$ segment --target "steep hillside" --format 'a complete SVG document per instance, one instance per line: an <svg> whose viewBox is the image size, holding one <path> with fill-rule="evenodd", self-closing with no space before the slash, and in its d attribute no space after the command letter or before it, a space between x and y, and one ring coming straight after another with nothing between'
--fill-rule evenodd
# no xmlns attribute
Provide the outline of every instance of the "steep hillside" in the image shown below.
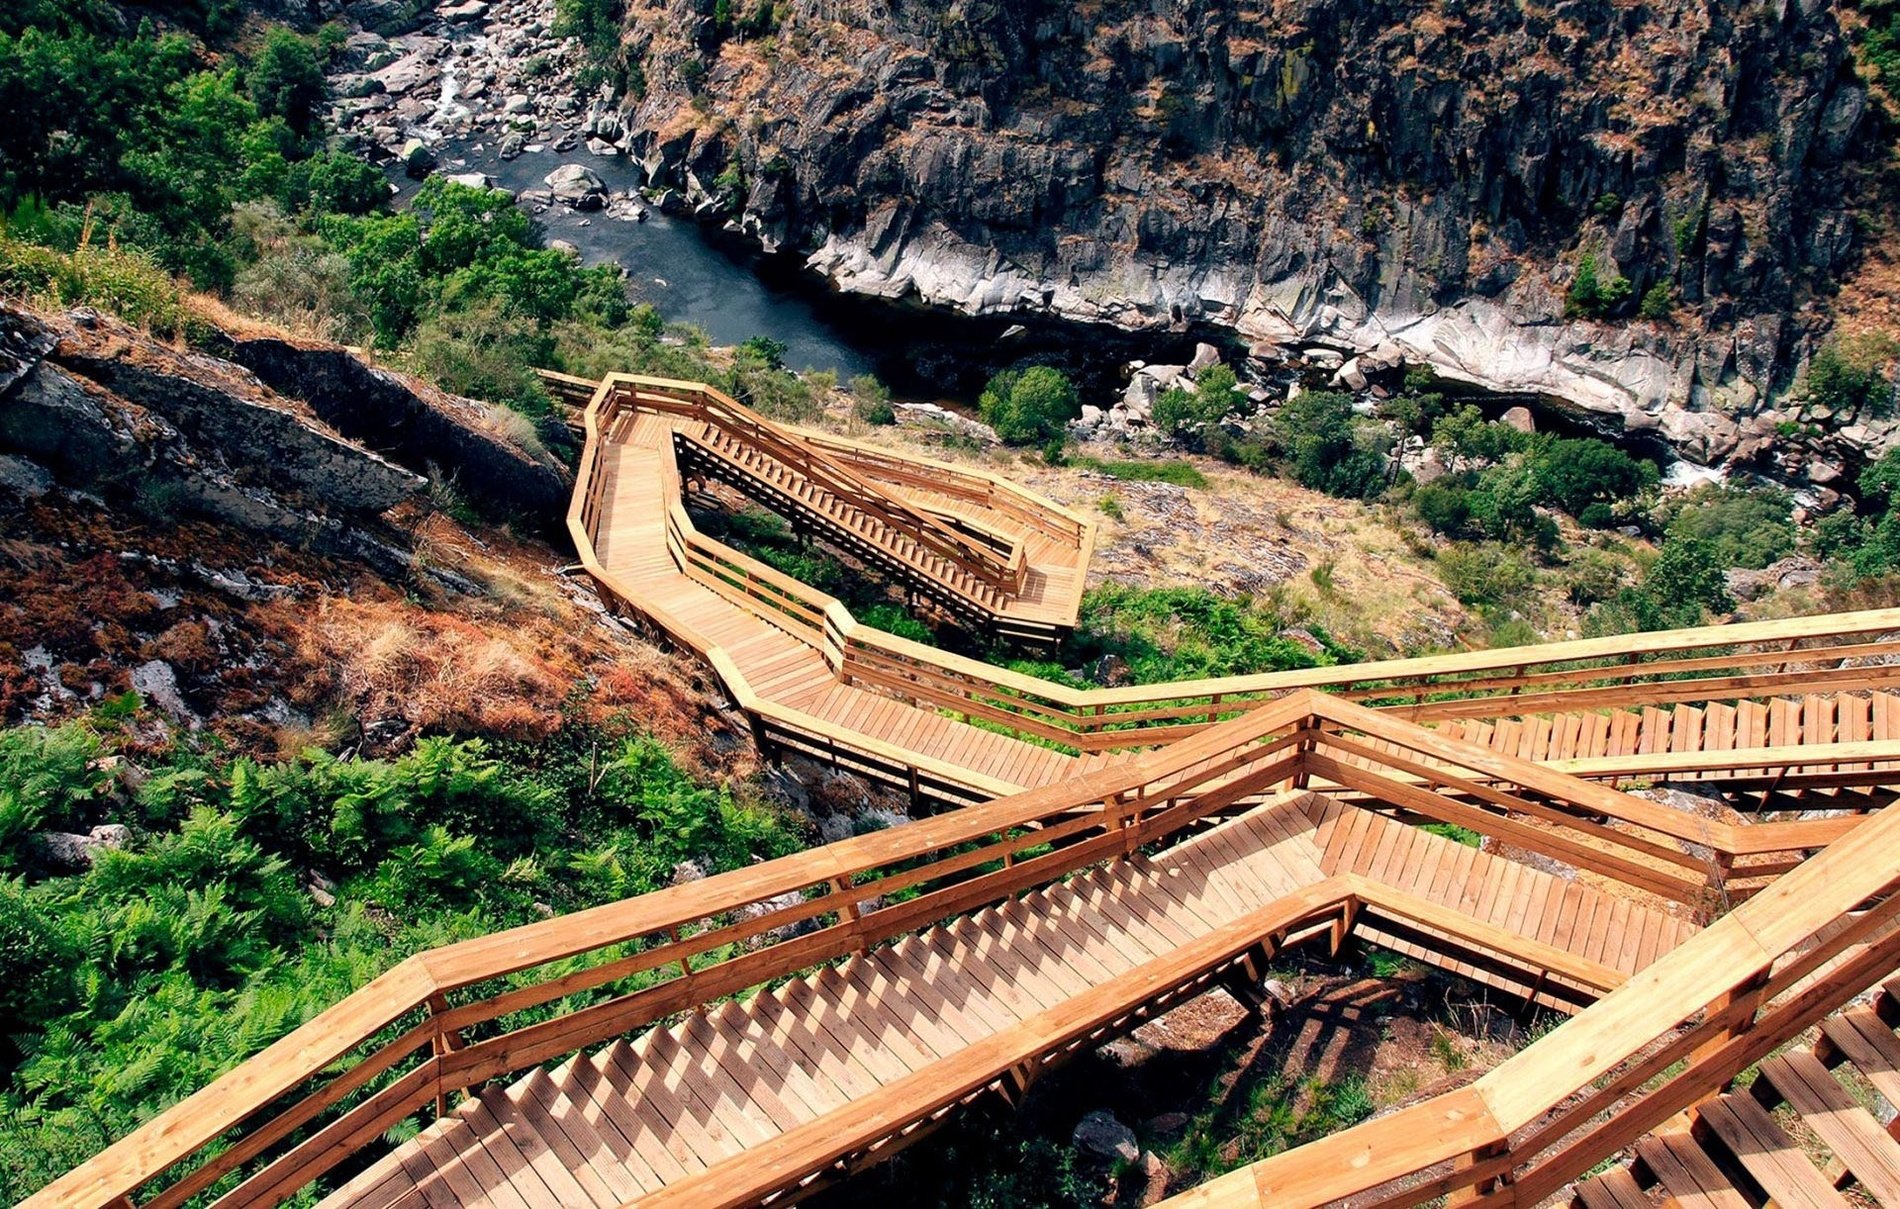
<svg viewBox="0 0 1900 1209"><path fill-rule="evenodd" d="M484 408L367 365L343 350L251 333L222 339L348 423L326 392L340 378L357 382L351 398L380 404L368 429L434 432L426 454L392 439L387 458L330 426L312 403L274 391L234 362L178 348L89 310L47 315L0 303L0 688L0 724L59 721L136 691L157 717L182 730L204 730L243 750L294 752L306 745L398 752L426 732L540 740L565 724L627 711L655 734L688 744L698 763L727 766L750 745L714 708L698 671L603 618L591 588L556 574L565 559L554 548L478 521L477 507L529 517L528 533L561 513L535 492L565 497L565 470L484 430Z"/></svg>
<svg viewBox="0 0 1900 1209"><path fill-rule="evenodd" d="M638 98L625 100L624 144L659 183L708 208L730 207L766 243L798 248L846 289L917 297L974 311L1037 310L1154 328L1204 320L1231 326L1266 353L1318 344L1349 351L1386 345L1473 383L1550 393L1632 430L1655 430L1698 461L1772 459L1786 414L1771 412L1827 329L1830 290L1863 256L1855 218L1888 151L1836 6L1667 0L1641 5L1582 0L1547 6L1414 0L1256 4L1201 0L1162 8L1114 0L1080 5L804 0L762 8L704 0L633 0L623 49ZM1887 429L1864 416L1825 416L1861 446L1883 442Z"/></svg>

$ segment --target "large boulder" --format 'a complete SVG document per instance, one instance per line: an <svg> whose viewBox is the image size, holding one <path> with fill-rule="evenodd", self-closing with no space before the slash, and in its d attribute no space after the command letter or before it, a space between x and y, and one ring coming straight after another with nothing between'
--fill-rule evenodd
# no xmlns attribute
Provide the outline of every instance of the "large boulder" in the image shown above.
<svg viewBox="0 0 1900 1209"><path fill-rule="evenodd" d="M548 174L544 181L556 201L579 210L599 209L604 204L607 190L604 182L595 172L581 164L564 164Z"/></svg>

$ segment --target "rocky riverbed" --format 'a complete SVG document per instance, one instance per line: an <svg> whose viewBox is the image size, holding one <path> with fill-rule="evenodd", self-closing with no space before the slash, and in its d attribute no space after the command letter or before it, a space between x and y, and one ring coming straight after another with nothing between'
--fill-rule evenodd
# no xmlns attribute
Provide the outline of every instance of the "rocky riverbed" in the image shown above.
<svg viewBox="0 0 1900 1209"><path fill-rule="evenodd" d="M1281 203L1308 207L1303 223L1262 195L1278 171L1233 160L1250 119L1227 118L1209 135L1189 108L1179 120L1202 155L1165 154L1166 180L1148 179L1125 127L1105 126L1090 160L1086 109L1106 85L1091 78L1068 120L1011 81L984 85L970 46L932 58L940 34L918 23L927 13L881 19L790 4L782 38L722 40L682 6L657 0L634 4L628 41L651 82L644 100L575 90L584 54L552 31L552 0L471 0L425 12L410 32L354 35L336 83L336 124L367 154L423 169L450 151L479 182L484 158L553 157L573 166L566 200L591 223L652 206L724 225L768 248L794 249L841 289L980 314L1054 316L1147 329L1175 345L1191 322L1223 324L1251 351L1256 378L1275 384L1292 376L1362 392L1393 388L1410 364L1491 390L1523 393L1606 432L1648 439L1701 466L1750 468L1805 488L1824 505L1860 463L1900 440L1900 420L1809 407L1790 391L1814 321L1761 312L1789 272L1836 271L1849 262L1842 239L1796 251L1721 227L1744 194L1833 230L1840 212L1794 183L1799 169L1779 160L1727 185L1729 210L1703 196L1707 229L1684 322L1597 322L1564 316L1572 259L1538 262L1551 234L1510 228L1517 203L1504 204L1478 245L1452 247L1443 226L1470 203L1391 194L1385 183L1341 202L1336 224L1357 222L1363 234L1321 236L1307 195L1326 190L1295 177ZM1673 263L1664 228L1676 185L1639 202L1604 188L1641 173L1629 162L1601 180L1576 181L1552 164L1566 194L1595 192L1597 212L1579 221L1602 238L1604 263L1641 287L1646 256ZM1809 156L1854 152L1864 94L1848 86L1798 86L1745 24L1742 52L1760 58ZM1073 39L1104 38L1071 23L1032 34L985 16L970 36L1006 50L1012 37L1069 53ZM1132 27L1108 75L1120 77L1163 52L1175 26L1159 20ZM1285 94L1312 90L1313 58L1270 47L1254 52ZM1822 61L1840 63L1840 36L1804 11L1788 33ZM1181 69L1217 103L1232 69L1187 60ZM1236 54L1232 18L1210 10L1209 44ZM1364 33L1341 16L1312 14L1308 25L1343 39ZM1491 30L1467 58L1542 34ZM343 13L371 26L392 0L358 0ZM1545 121L1545 155L1567 135L1569 117ZM1462 290L1429 280L1432 265L1463 275ZM679 83L686 62L707 69L697 92ZM1666 81L1672 122L1693 128L1672 97L1687 84ZM1102 391L1089 401L1112 424L1117 397ZM1288 130L1306 102L1280 95ZM1685 47L1702 48L1711 31L1684 28ZM1236 253L1265 256L1269 242L1282 263L1243 263ZM1025 230L1025 206L1044 215L1045 228ZM529 204L558 205L545 184ZM1526 181L1529 166L1490 169ZM1570 59L1544 73L1564 80Z"/></svg>

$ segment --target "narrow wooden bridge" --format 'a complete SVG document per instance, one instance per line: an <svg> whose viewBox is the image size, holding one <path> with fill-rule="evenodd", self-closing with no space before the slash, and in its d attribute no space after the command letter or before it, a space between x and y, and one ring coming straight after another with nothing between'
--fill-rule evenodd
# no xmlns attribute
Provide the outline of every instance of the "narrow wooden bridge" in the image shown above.
<svg viewBox="0 0 1900 1209"><path fill-rule="evenodd" d="M1583 1201L1684 1193L1712 1163L1758 1203L1816 1189L1726 1084L1832 1012L1839 1021L1811 1061L1878 1065L1887 1043L1848 1002L1900 968L1900 808L1888 806L1900 770L1898 612L1865 613L1145 688L1073 691L869 631L837 603L698 533L680 495L687 474L772 481L757 492L958 611L1012 614L1024 632L1071 623L1090 539L1086 525L1002 484L771 426L703 387L616 377L590 390L587 455L570 520L582 558L608 597L706 659L770 745L829 759L957 810L753 867L414 956L34 1196L29 1205L269 1205L326 1190L333 1205L736 1205L789 1202L892 1153L979 1096L1017 1097L1049 1067L1217 984L1254 1001L1267 961L1293 947L1378 943L1573 1018L1470 1086L1197 1188L1183 1204L1542 1204L1633 1144L1636 1164L1575 1191ZM1841 1125L1807 1063L1760 1086L1827 1119L1838 1165L1815 1170L1884 1204L1881 1150L1858 1118ZM1706 818L1627 794L1621 784L1699 778L1744 812ZM1769 1188L1728 1139L1745 1131L1782 1180ZM1481 850L1426 829L1448 823L1489 841Z"/></svg>

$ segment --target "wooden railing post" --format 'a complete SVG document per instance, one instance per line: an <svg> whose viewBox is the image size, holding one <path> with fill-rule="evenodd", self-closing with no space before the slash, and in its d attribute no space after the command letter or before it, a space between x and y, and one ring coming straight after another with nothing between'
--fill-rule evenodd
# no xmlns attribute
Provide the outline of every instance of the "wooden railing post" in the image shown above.
<svg viewBox="0 0 1900 1209"><path fill-rule="evenodd" d="M431 1042L432 1056L439 1060L464 1047L465 1043L459 1031L438 1029ZM445 995L438 993L428 996L427 1005L429 1014L432 1018L441 1016L450 1011L450 1005ZM437 1118L447 1115L448 1090L438 1083L434 1107Z"/></svg>
<svg viewBox="0 0 1900 1209"><path fill-rule="evenodd" d="M1515 1199L1507 1176L1494 1176L1476 1180L1451 1190L1445 1201L1447 1209L1474 1205L1481 1201L1488 1207L1506 1207L1515 1205ZM1454 1161L1454 1171L1466 1172L1490 1160L1502 1157L1509 1153L1509 1141L1500 1141L1479 1147Z"/></svg>

